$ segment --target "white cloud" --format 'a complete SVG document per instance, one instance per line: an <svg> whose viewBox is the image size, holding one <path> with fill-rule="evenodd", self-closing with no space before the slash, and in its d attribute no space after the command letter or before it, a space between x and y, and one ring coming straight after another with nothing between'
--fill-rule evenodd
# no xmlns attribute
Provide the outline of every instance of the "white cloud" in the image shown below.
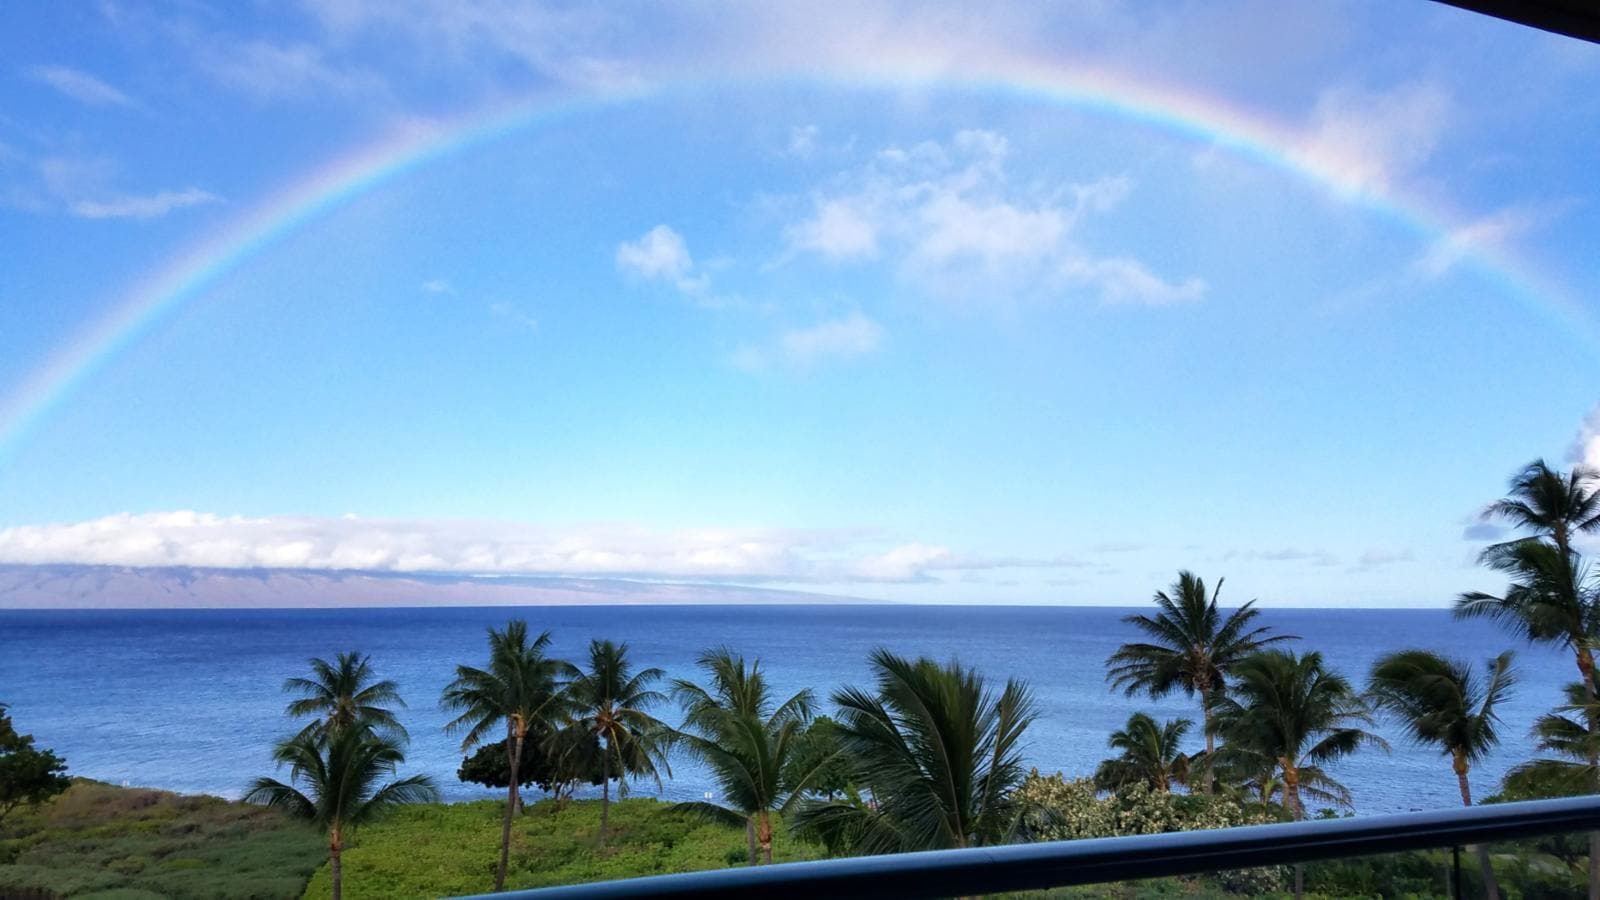
<svg viewBox="0 0 1600 900"><path fill-rule="evenodd" d="M420 289L424 292L434 294L453 295L457 293L455 289L447 280L435 278L424 282L420 285Z"/></svg>
<svg viewBox="0 0 1600 900"><path fill-rule="evenodd" d="M618 269L646 279L669 281L685 293L696 294L703 292L710 282L708 276L694 274L695 266L683 237L669 226L662 224L654 227L636 240L623 242L618 246L615 258Z"/></svg>
<svg viewBox="0 0 1600 900"><path fill-rule="evenodd" d="M1568 455L1570 462L1600 469L1600 404L1585 417Z"/></svg>
<svg viewBox="0 0 1600 900"><path fill-rule="evenodd" d="M1082 219L1115 210L1132 191L1132 181L1123 175L1077 184L1015 186L1007 168L1011 150L1006 137L992 131L966 130L944 143L929 141L909 147L888 147L859 169L843 172L810 194L807 214L784 230L789 255L813 254L838 265L883 259L894 266L898 276L938 296L983 300L1091 291L1103 301L1162 304L1201 297L1207 287L1198 277L1172 284L1153 273L1142 262L1121 256L1102 257L1087 250L1073 235Z"/></svg>
<svg viewBox="0 0 1600 900"><path fill-rule="evenodd" d="M160 217L178 209L218 202L221 198L207 191L192 187L181 191L166 191L145 195L124 195L93 199L80 199L69 204L68 209L75 216L92 219L128 218L145 219Z"/></svg>
<svg viewBox="0 0 1600 900"><path fill-rule="evenodd" d="M341 66L327 60L322 49L309 43L277 44L262 40L238 41L219 34L193 38L193 49L200 67L223 84L242 90L261 99L319 97L331 95L342 98L369 97L386 92L384 82L374 74L361 69Z"/></svg>
<svg viewBox="0 0 1600 900"><path fill-rule="evenodd" d="M525 524L488 521L226 516L190 511L120 514L83 522L11 527L0 531L0 564L79 564L148 567L251 568L637 577L707 581L825 583L903 582L927 580L930 571L1013 568L1048 568L1066 564L1054 560L965 558L942 546L910 541L886 545L881 535L860 529L690 528L663 530L624 525L597 525L557 529Z"/></svg>
<svg viewBox="0 0 1600 900"><path fill-rule="evenodd" d="M761 371L777 361L796 368L805 368L829 359L847 359L868 354L878 349L882 336L882 327L857 310L842 317L821 322L813 326L785 331L769 346L760 347L747 345L740 348L731 360L735 366L750 371Z"/></svg>
<svg viewBox="0 0 1600 900"><path fill-rule="evenodd" d="M1319 95L1306 130L1292 154L1314 168L1333 172L1344 187L1352 191L1384 193L1399 179L1413 172L1432 156L1452 118L1452 100L1448 91L1435 82L1416 82L1378 91L1346 86L1325 90Z"/></svg>
<svg viewBox="0 0 1600 900"><path fill-rule="evenodd" d="M69 98L92 106L133 106L133 100L120 90L93 76L81 71L60 65L35 66L28 70L29 77L48 85Z"/></svg>
<svg viewBox="0 0 1600 900"><path fill-rule="evenodd" d="M1068 281L1091 287L1097 291L1101 300L1108 303L1132 303L1157 306L1197 300L1204 296L1207 284L1201 279L1192 276L1179 284L1170 283L1153 274L1139 261L1129 258L1097 258L1075 257L1063 261L1060 272Z"/></svg>

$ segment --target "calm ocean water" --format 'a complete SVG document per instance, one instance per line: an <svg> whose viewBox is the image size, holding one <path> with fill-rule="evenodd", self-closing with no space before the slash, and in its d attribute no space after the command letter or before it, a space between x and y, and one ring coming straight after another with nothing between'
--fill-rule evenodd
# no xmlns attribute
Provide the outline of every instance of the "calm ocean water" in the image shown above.
<svg viewBox="0 0 1600 900"><path fill-rule="evenodd" d="M21 728L68 759L72 773L112 782L234 797L253 776L274 773L269 753L273 741L293 730L283 715L283 678L304 673L306 658L354 648L372 654L381 675L397 680L410 707L401 716L412 736L407 769L432 773L451 800L485 796L483 789L457 782L458 742L444 735L437 699L457 662L481 663L486 654L485 629L519 615L535 630L552 629L555 653L576 661L592 636L627 641L637 664L663 667L672 676L696 676L692 660L705 647L724 644L760 659L783 695L808 686L824 695L844 683L868 684L867 653L881 645L903 654L958 658L999 682L1011 674L1031 681L1043 713L1028 735L1028 759L1041 770L1088 774L1106 754L1105 737L1135 709L1198 718L1197 708L1180 698L1157 702L1111 694L1104 682L1105 658L1133 632L1118 620L1129 610L1108 608L866 606L714 606L182 611L0 611L0 696ZM1535 717L1557 703L1559 686L1576 675L1570 658L1549 648L1524 646L1486 623L1453 621L1446 610L1269 610L1262 617L1280 631L1301 635L1300 647L1320 649L1333 666L1361 683L1377 654L1404 646L1436 649L1478 662L1508 648L1516 648L1523 677L1514 701L1503 709L1505 745L1472 774L1478 797L1493 791L1504 770L1533 753L1527 731ZM1440 754L1407 746L1393 727L1385 727L1395 752L1363 752L1339 769L1363 814L1458 805L1454 775ZM663 794L670 799L698 798L711 786L702 772L680 760ZM662 709L659 716L676 725L676 710ZM654 784L639 784L636 793L654 795Z"/></svg>

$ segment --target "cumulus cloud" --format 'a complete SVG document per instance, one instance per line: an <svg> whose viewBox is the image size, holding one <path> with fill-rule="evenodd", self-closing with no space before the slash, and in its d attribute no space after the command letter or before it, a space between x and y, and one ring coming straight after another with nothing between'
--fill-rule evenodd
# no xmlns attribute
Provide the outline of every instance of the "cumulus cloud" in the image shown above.
<svg viewBox="0 0 1600 900"><path fill-rule="evenodd" d="M1010 143L1002 134L966 129L945 142L928 141L909 147L886 147L863 167L839 174L811 193L805 214L785 229L788 255L809 254L839 265L883 259L893 265L899 276L934 294L959 298L1086 293L1105 302L1163 304L1202 297L1206 285L1198 277L1168 283L1135 258L1093 254L1073 236L1080 220L1113 211L1132 191L1132 181L1120 175L1086 183L1016 186L1009 172Z"/></svg>
<svg viewBox="0 0 1600 900"><path fill-rule="evenodd" d="M1570 462L1600 469L1600 404L1586 416L1569 451L1568 457Z"/></svg>
<svg viewBox="0 0 1600 900"><path fill-rule="evenodd" d="M616 251L616 264L620 270L641 278L669 282L685 293L698 294L709 285L708 276L695 274L695 265L683 237L669 226L662 224L654 227L636 240L621 242Z"/></svg>
<svg viewBox="0 0 1600 900"><path fill-rule="evenodd" d="M457 291L447 280L435 278L424 282L420 285L420 289L427 293L435 294L454 295Z"/></svg>
<svg viewBox="0 0 1600 900"><path fill-rule="evenodd" d="M536 318L527 314L514 304L502 300L489 304L489 311L496 317L526 330L537 330L539 323Z"/></svg>
<svg viewBox="0 0 1600 900"><path fill-rule="evenodd" d="M824 321L810 327L788 330L779 335L774 342L767 346L745 345L733 356L734 365L750 371L759 371L778 361L795 368L805 368L829 359L846 359L869 354L878 348L882 335L882 327L858 310L840 318Z"/></svg>
<svg viewBox="0 0 1600 900"><path fill-rule="evenodd" d="M151 567L247 568L632 577L650 579L744 582L845 583L923 581L936 571L1014 568L1047 568L1071 564L1065 559L990 558L957 554L948 547L918 542L896 543L875 532L854 529L690 528L667 530L620 525L555 528L507 522L374 519L278 516L270 517L224 516L190 510L141 514L119 514L83 522L11 527L0 531L0 564L78 564Z"/></svg>
<svg viewBox="0 0 1600 900"><path fill-rule="evenodd" d="M133 106L133 100L120 90L98 78L81 71L60 65L31 67L27 72L30 77L53 88L65 96L82 103L94 106Z"/></svg>
<svg viewBox="0 0 1600 900"><path fill-rule="evenodd" d="M1491 542L1503 540L1508 533L1506 529L1499 525L1488 522L1474 522L1463 527L1462 538L1469 541L1486 541Z"/></svg>

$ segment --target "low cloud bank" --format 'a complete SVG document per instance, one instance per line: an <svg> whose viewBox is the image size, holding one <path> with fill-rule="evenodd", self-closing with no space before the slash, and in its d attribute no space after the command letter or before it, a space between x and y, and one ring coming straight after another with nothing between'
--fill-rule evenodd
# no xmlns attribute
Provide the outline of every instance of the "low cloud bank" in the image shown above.
<svg viewBox="0 0 1600 900"><path fill-rule="evenodd" d="M283 516L249 517L186 511L112 515L84 522L18 526L0 530L0 563L32 565L67 564L148 567L251 568L383 572L604 576L708 581L834 584L925 581L937 571L1009 568L1050 568L1075 564L1065 559L992 558L961 555L944 546L887 540L881 533L860 529L755 529L689 528L665 530L626 525L595 525L564 528L475 520L411 520Z"/></svg>

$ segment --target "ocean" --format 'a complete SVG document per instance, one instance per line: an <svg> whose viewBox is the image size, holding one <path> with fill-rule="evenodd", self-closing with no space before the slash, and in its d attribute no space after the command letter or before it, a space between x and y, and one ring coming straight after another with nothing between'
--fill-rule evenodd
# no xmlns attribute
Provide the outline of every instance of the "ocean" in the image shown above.
<svg viewBox="0 0 1600 900"><path fill-rule="evenodd" d="M780 698L808 686L823 698L843 684L871 685L866 655L875 647L974 665L998 686L1010 675L1028 680L1036 694L1042 715L1026 735L1026 759L1041 771L1087 776L1107 754L1106 736L1136 710L1197 720L1190 742L1198 749L1198 707L1180 696L1157 702L1114 694L1105 683L1106 657L1135 633L1120 620L1133 609L1103 608L884 605L788 606L623 606L280 610L0 611L0 696L19 728L67 759L71 773L113 783L237 797L252 777L276 774L269 752L274 742L297 728L283 714L282 681L306 672L306 659L352 649L371 654L380 676L397 680L408 705L400 717L412 736L404 771L430 773L451 801L491 796L485 789L457 781L458 740L445 735L437 698L458 663L481 664L487 657L485 630L521 616L534 631L551 630L554 655L580 662L591 637L627 642L636 666L660 666L671 676L697 678L694 659L705 648L722 645L760 659ZM1532 755L1531 722L1559 702L1560 686L1576 677L1570 654L1516 640L1485 621L1454 621L1447 610L1265 610L1261 620L1281 632L1301 636L1297 649L1318 649L1332 666L1361 686L1374 659L1388 650L1421 646L1478 663L1508 648L1516 650L1522 677L1513 700L1502 708L1502 746L1471 773L1475 797L1493 793L1506 769ZM1434 750L1410 746L1392 723L1379 724L1394 752L1362 751L1335 770L1353 792L1358 815L1455 806L1460 797L1447 759ZM676 760L660 795L668 799L699 799L715 785L690 761ZM654 783L637 783L634 796L656 796ZM659 708L658 717L677 725L677 709Z"/></svg>

